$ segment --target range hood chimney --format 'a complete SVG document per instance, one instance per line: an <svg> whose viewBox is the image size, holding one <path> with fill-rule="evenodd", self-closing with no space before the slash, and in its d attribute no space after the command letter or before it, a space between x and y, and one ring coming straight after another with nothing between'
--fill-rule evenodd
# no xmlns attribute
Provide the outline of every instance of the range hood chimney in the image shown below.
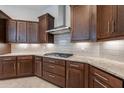
<svg viewBox="0 0 124 93"><path fill-rule="evenodd" d="M58 6L58 13L57 26L53 29L46 31L49 33L54 34L58 34L69 33L70 31L70 26L69 28L66 24L66 6L65 5L62 5Z"/></svg>

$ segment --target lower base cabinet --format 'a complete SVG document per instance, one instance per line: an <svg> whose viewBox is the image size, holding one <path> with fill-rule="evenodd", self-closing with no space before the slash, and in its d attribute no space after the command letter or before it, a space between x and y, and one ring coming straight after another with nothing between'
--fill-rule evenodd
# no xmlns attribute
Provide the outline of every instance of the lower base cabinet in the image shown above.
<svg viewBox="0 0 124 93"><path fill-rule="evenodd" d="M17 75L20 76L24 76L33 75L33 60L32 56L19 56L21 57L17 57Z"/></svg>
<svg viewBox="0 0 124 93"><path fill-rule="evenodd" d="M15 77L16 75L16 61L5 61L7 62L3 62L3 78Z"/></svg>
<svg viewBox="0 0 124 93"><path fill-rule="evenodd" d="M79 63L75 62L67 61L66 66L66 87L69 88L83 88L84 86L84 64Z"/></svg>
<svg viewBox="0 0 124 93"><path fill-rule="evenodd" d="M42 58L38 56L35 56L35 69L34 74L39 77L42 77L43 75L43 69L42 71L43 67L42 68L43 65Z"/></svg>
<svg viewBox="0 0 124 93"><path fill-rule="evenodd" d="M90 66L90 73L89 80L90 78L89 83L89 87L92 88L122 88L123 86L123 80L120 79L116 77L105 72L94 67Z"/></svg>

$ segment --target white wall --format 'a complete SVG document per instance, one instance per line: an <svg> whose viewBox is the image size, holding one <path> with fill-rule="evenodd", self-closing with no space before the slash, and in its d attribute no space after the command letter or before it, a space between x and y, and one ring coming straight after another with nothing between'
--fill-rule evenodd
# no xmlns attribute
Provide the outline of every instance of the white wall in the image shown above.
<svg viewBox="0 0 124 93"><path fill-rule="evenodd" d="M27 6L23 5L0 5L0 10L4 10L2 11L4 12L13 19L26 20L34 21L38 21L38 17L46 13L50 13L54 18L55 16L55 28L59 22L61 22L62 19L59 19L58 16L58 9L59 11L58 7L60 6L56 5L47 5L46 7L42 5L41 7L40 5L38 6L34 5L36 6L30 5L32 6L26 5ZM68 5L66 8L67 9L66 16L67 20L66 21L68 26L70 26L70 13L69 9L70 9Z"/></svg>

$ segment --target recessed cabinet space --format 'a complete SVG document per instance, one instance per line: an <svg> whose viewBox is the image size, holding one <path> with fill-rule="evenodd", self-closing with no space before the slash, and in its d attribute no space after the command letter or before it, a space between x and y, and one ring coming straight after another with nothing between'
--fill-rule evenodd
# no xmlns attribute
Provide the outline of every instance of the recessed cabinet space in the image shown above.
<svg viewBox="0 0 124 93"><path fill-rule="evenodd" d="M90 81L89 79L89 87L92 88L122 88L123 86L123 80L116 77L110 74L108 74L108 73L96 68L92 66L90 66L90 70L89 77Z"/></svg>
<svg viewBox="0 0 124 93"><path fill-rule="evenodd" d="M39 28L40 38L40 42L43 43L53 43L54 41L54 36L51 34L46 32L46 31L51 29L54 28L54 17L47 13L48 14L45 14L39 17Z"/></svg>
<svg viewBox="0 0 124 93"><path fill-rule="evenodd" d="M43 66L42 57L36 56L35 57L35 69L34 74L39 77L42 77L43 75Z"/></svg>
<svg viewBox="0 0 124 93"><path fill-rule="evenodd" d="M32 56L18 56L17 59L17 75L20 76L24 76L33 75L33 60Z"/></svg>
<svg viewBox="0 0 124 93"><path fill-rule="evenodd" d="M6 19L0 19L0 43L5 43L6 41Z"/></svg>

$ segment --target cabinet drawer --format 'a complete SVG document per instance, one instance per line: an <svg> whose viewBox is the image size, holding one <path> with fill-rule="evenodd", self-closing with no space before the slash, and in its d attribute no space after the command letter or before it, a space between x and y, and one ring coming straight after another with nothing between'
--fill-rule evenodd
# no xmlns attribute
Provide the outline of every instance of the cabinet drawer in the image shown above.
<svg viewBox="0 0 124 93"><path fill-rule="evenodd" d="M63 66L52 64L45 62L43 64L43 70L53 73L58 75L65 76L65 66Z"/></svg>
<svg viewBox="0 0 124 93"><path fill-rule="evenodd" d="M43 58L43 62L47 62L59 65L61 65L65 66L65 62L66 61L57 59L49 58Z"/></svg>
<svg viewBox="0 0 124 93"><path fill-rule="evenodd" d="M43 78L61 87L65 87L65 78L52 73L51 73L44 71L43 72Z"/></svg>
<svg viewBox="0 0 124 93"><path fill-rule="evenodd" d="M119 87L123 87L123 81L122 80L115 77L114 76L107 73L94 67L91 67L90 70L91 74L93 74L95 78L97 78L102 81L111 86L112 87L117 87L115 88Z"/></svg>
<svg viewBox="0 0 124 93"><path fill-rule="evenodd" d="M17 59L20 60L32 60L32 56L18 56Z"/></svg>
<svg viewBox="0 0 124 93"><path fill-rule="evenodd" d="M0 61L16 61L16 57L2 57L1 56Z"/></svg>
<svg viewBox="0 0 124 93"><path fill-rule="evenodd" d="M84 64L71 61L67 61L67 67L69 68L73 68L81 70L85 69L84 68Z"/></svg>

